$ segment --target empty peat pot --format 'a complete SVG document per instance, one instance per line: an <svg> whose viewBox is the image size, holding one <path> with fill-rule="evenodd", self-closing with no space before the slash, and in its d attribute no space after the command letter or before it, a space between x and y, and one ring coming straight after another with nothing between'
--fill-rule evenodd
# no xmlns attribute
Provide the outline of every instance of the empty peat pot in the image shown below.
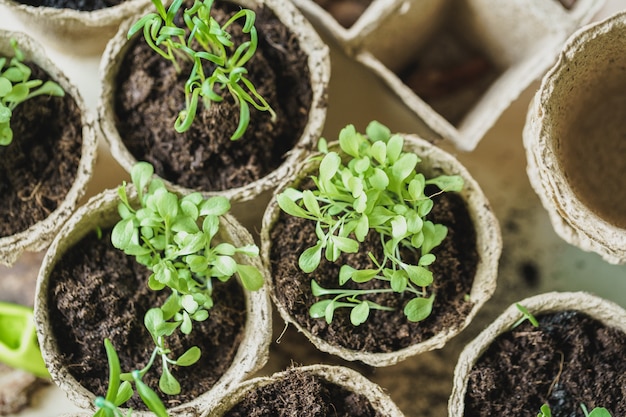
<svg viewBox="0 0 626 417"><path fill-rule="evenodd" d="M555 231L566 241L584 250L598 253L608 262L615 264L626 264L626 117L626 97L624 93L626 86L626 13L621 12L595 24L584 27L573 35L565 45L556 64L546 75L530 106L523 135L527 158L527 172L531 183L549 214Z"/></svg>

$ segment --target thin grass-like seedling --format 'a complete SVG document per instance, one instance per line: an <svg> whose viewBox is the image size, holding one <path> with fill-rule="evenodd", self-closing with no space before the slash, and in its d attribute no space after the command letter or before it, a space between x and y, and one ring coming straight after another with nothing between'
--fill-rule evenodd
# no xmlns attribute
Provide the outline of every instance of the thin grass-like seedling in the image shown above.
<svg viewBox="0 0 626 417"><path fill-rule="evenodd" d="M141 30L147 43L158 54L172 63L178 72L182 71L180 61L188 61L193 64L185 85L185 94L186 108L179 113L174 125L176 132L183 132L189 129L196 115L200 98L207 109L212 103L223 101L222 91L228 91L240 109L238 127L231 137L232 141L241 138L249 125L250 117L250 106L260 111L268 111L273 121L277 116L267 101L257 92L256 88L247 76L248 72L245 66L255 54L258 46L258 35L254 25L256 16L253 10L241 8L221 26L211 15L213 0L196 0L192 7L182 11L183 27L177 26L175 19L183 4L183 0L176 0L166 9L161 0L152 0L157 13L149 13L137 21L130 29L128 33L129 38ZM238 45L234 45L229 27L243 18L242 31L249 36L249 40ZM204 68L212 68L208 73Z"/></svg>

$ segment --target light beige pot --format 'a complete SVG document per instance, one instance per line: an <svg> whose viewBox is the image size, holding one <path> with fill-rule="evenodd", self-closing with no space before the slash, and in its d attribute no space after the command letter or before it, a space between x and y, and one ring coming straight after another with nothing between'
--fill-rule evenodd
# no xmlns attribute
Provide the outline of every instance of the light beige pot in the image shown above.
<svg viewBox="0 0 626 417"><path fill-rule="evenodd" d="M589 21L602 5L604 1L578 0L573 10L567 10L555 0L516 0L497 2L486 0L375 0L370 7L374 10L386 9L386 13L366 13L354 28L359 34L351 34L350 40L344 44L350 55L380 78L397 97L404 103L420 125L420 135L430 140L441 138L449 139L459 150L472 151L509 105L535 80L539 79L553 63L564 41L578 26ZM481 57L489 68L479 81L462 80L463 86L473 85L463 90L445 93L435 98L427 98L411 89L399 75L413 62L420 62L425 69L432 64L438 68L443 65L475 55ZM298 3L313 0L293 0Z"/></svg>
<svg viewBox="0 0 626 417"><path fill-rule="evenodd" d="M54 334L48 313L48 297L49 277L56 264L65 252L89 232L98 227L112 226L120 218L116 211L119 202L117 190L106 190L92 198L73 215L60 232L46 253L39 273L34 311L38 337L44 359L54 382L62 389L73 403L80 408L93 410L96 395L80 385L70 372L71 365L62 361L63 353L58 350L57 339L63 336ZM268 360L271 331L271 302L265 287L253 292L244 290L246 305L246 320L243 337L231 366L210 391L187 403L183 403L169 410L171 416L197 416L210 400L214 396L233 386L262 367ZM217 239L230 242L237 246L253 243L250 234L229 214L220 217L220 229ZM268 275L259 258L248 258L261 271L266 280ZM133 415L149 417L152 413L135 411ZM103 374L107 371L104 363Z"/></svg>
<svg viewBox="0 0 626 417"><path fill-rule="evenodd" d="M554 229L565 241L584 250L597 253L608 262L615 264L626 264L626 117L626 99L622 92L626 87L625 57L623 52L626 48L626 13L622 12L578 31L567 42L556 64L545 77L530 106L523 135L527 158L527 173L532 185L549 215Z"/></svg>
<svg viewBox="0 0 626 417"><path fill-rule="evenodd" d="M550 292L527 298L519 302L524 307L535 316L562 311L571 310L582 312L599 321L608 327L616 328L626 332L626 311L615 303L585 292ZM485 329L470 343L465 347L460 356L454 372L454 383L448 406L449 417L463 417L465 408L465 396L470 373L473 367L478 360L498 336L510 330L513 325L522 315L516 305L512 304L494 321Z"/></svg>
<svg viewBox="0 0 626 417"><path fill-rule="evenodd" d="M145 5L150 4L150 0L126 0L118 5L92 11L82 11L71 9L62 9L50 7L39 7L23 4L15 0L0 0L0 4L4 6L31 31L34 35L44 43L64 53L72 54L100 54L108 41L112 38L123 20Z"/></svg>
<svg viewBox="0 0 626 417"><path fill-rule="evenodd" d="M354 370L341 366L319 365L296 367L286 371L276 373L270 376L254 378L243 383L226 393L201 416L206 417L222 417L235 405L245 399L247 395L257 389L279 382L292 372L315 376L357 394L367 397L375 411L381 416L392 417L403 417L402 413L395 404L381 388Z"/></svg>
<svg viewBox="0 0 626 417"><path fill-rule="evenodd" d="M291 3L278 0L243 0L236 3L244 7L251 8L264 6L269 8L295 36L301 48L308 57L312 97L307 124L293 149L286 156L282 164L264 177L247 185L228 190L213 192L203 192L204 195L222 195L227 197L234 203L255 200L264 192L273 190L278 183L290 173L295 163L314 148L321 134L326 116L326 101L330 72L329 50L310 24ZM110 147L111 153L118 163L129 172L137 161L126 147L115 124L114 97L116 76L123 56L128 48L127 32L133 22L144 14L142 13L130 19L122 24L117 34L107 46L103 56L100 69L102 84L98 107L98 120L103 133ZM168 187L182 193L188 193L193 190L165 181ZM265 208L265 200L259 206ZM260 199L268 199L266 195ZM248 213L251 206L247 205Z"/></svg>
<svg viewBox="0 0 626 417"><path fill-rule="evenodd" d="M62 225L69 217L75 209L80 199L85 193L87 185L91 178L95 164L97 149L97 142L92 115L87 109L77 88L73 85L59 68L47 57L42 47L28 35L18 32L0 31L0 55L10 57L14 54L10 39L15 39L26 60L35 63L44 70L64 89L65 93L73 98L81 112L82 134L81 156L75 179L64 200L48 217L24 230L11 236L0 237L0 264L11 266L24 251L37 252L43 250L48 246ZM19 140L18 136L13 140Z"/></svg>
<svg viewBox="0 0 626 417"><path fill-rule="evenodd" d="M377 353L358 351L335 345L313 334L293 318L291 314L278 298L272 280L269 281L272 298L281 316L288 324L292 324L302 333L320 350L350 361L359 361L372 366L390 366L420 353L443 347L447 341L463 330L472 320L482 306L491 296L495 290L498 265L502 244L499 224L486 198L478 184L467 170L455 157L436 146L414 135L404 135L405 139L404 150L416 153L421 159L418 168L427 178L443 174L452 175L460 175L464 181L464 187L460 194L465 201L476 232L476 247L479 259L469 298L474 304L462 323L458 328L445 331L419 343L394 352ZM272 275L270 257L272 243L270 237L272 229L281 213L275 198L269 204L264 217L261 238L263 260ZM317 169L317 165L305 163L297 170L298 174L282 184L276 193L297 182Z"/></svg>

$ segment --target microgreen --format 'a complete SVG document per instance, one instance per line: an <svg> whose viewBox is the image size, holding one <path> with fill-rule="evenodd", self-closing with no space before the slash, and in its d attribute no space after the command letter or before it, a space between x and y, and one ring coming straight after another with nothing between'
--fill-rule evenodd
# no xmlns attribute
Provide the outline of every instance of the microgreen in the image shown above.
<svg viewBox="0 0 626 417"><path fill-rule="evenodd" d="M10 123L13 112L18 105L29 99L40 95L63 96L65 91L54 81L45 81L30 78L32 71L28 66L23 63L24 57L23 53L19 48L15 39L11 39L10 42L14 52L14 56L9 60L5 57L0 57L0 145L7 146L13 141L13 131L11 128Z"/></svg>
<svg viewBox="0 0 626 417"><path fill-rule="evenodd" d="M176 131L183 132L189 129L195 117L200 96L205 107L209 108L212 102L221 102L224 98L218 93L226 89L238 105L240 110L238 127L231 137L232 140L239 139L245 132L249 123L251 106L261 111L268 111L274 121L276 115L270 105L256 90L255 86L248 78L245 66L254 55L258 45L258 35L254 25L256 16L253 10L242 8L231 17L221 26L211 15L213 0L196 0L191 8L185 9L182 14L185 27L178 27L174 19L182 6L183 0L174 0L167 10L160 0L152 0L157 13L149 13L137 21L130 29L128 33L129 38L141 30L147 43L153 50L173 64L177 71L181 69L180 61L191 61L193 65L185 85L186 108L180 112L174 126ZM235 46L227 29L239 19L243 19L242 31L249 36L249 40ZM205 73L205 63L213 70L211 74Z"/></svg>
<svg viewBox="0 0 626 417"><path fill-rule="evenodd" d="M610 413L607 409L602 407L598 407L594 408L590 413L587 408L584 404L580 404L582 410L585 416L586 417L611 417ZM552 417L551 410L548 404L543 404L540 409L540 411L537 415L537 417Z"/></svg>
<svg viewBox="0 0 626 417"><path fill-rule="evenodd" d="M334 151L329 151L325 140L320 141L319 173L311 177L315 187L310 190L286 189L277 196L277 203L285 213L315 222L317 243L303 251L299 258L299 268L306 273L313 272L319 265L323 256L330 262L336 262L342 253L355 253L371 230L379 235L384 259L376 259L372 253L368 254L375 268L360 270L346 264L341 266L337 282L340 287L349 281L364 283L374 279L386 281L389 286L378 289L325 289L312 279L312 294L323 299L310 306L310 315L315 318L325 318L329 324L338 308L351 308L350 319L355 326L367 321L371 310L391 310L389 306L383 306L366 299L367 295L383 293L410 293L413 298L403 308L408 321L421 321L430 315L435 297L428 289L433 281L433 275L428 267L436 260L431 251L443 241L447 234L447 227L426 219L434 204L430 196L426 195L425 186L434 185L443 192L462 190L463 183L462 177L442 175L429 179L415 169L421 159L415 154L403 151L404 137L392 134L388 128L377 122L368 124L365 135L358 133L353 125L349 125L340 132L339 143L343 156ZM402 254L404 248L417 254L417 262L413 264L405 261Z"/></svg>
<svg viewBox="0 0 626 417"><path fill-rule="evenodd" d="M532 313L529 312L527 308L522 305L518 303L514 304L518 310L522 313L522 317L517 320L511 327L513 329L517 327L525 321L527 320L535 327L539 327L539 323Z"/></svg>
<svg viewBox="0 0 626 417"><path fill-rule="evenodd" d="M181 197L167 190L162 180L153 178L153 166L145 162L139 162L131 169L131 178L136 189L140 207L134 207L124 185L118 187L120 220L113 228L111 238L113 245L149 268L152 272L147 283L152 290L159 291L166 288L171 292L163 305L149 309L144 316L144 325L152 337L155 347L145 367L119 376L126 384L121 384L126 393L132 381L139 395L149 408L161 409L156 396L141 380L159 358L163 367L158 387L164 394L175 395L181 392L180 384L171 371L171 366L191 366L200 359L201 351L197 346L191 347L178 357L172 357L172 352L167 346L167 337L178 331L188 335L193 329L193 323L206 320L214 303L212 296L214 279L224 282L237 274L245 288L252 291L257 290L263 285L263 275L254 265L239 263L235 257L257 257L259 252L257 245L250 244L239 247L227 242L216 242L220 226L220 217L227 213L230 208L229 200L220 196L205 198L198 192ZM108 393L98 404L102 411L115 408L128 399L120 394ZM110 345L107 350L111 375L118 374L115 356ZM109 381L109 390L115 392L119 384L115 378ZM104 414L108 417L116 417L120 414Z"/></svg>

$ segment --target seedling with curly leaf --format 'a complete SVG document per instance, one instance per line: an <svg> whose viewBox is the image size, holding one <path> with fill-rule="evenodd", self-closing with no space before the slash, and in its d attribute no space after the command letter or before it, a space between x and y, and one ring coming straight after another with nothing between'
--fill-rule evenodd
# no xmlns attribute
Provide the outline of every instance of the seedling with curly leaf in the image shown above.
<svg viewBox="0 0 626 417"><path fill-rule="evenodd" d="M237 274L245 288L252 291L260 289L263 284L263 276L255 266L237 262L235 255L245 257L258 257L258 247L252 244L239 247L227 242L214 243L220 227L220 217L228 212L230 204L227 198L219 196L206 199L198 192L181 197L167 190L162 180L153 179L153 166L144 162L138 162L131 171L131 177L137 191L139 207L134 207L124 186L119 187L118 192L121 201L118 208L121 219L113 228L111 239L114 246L148 267L151 271L148 284L151 289L157 291L168 289L171 293L162 306L152 308L144 315L144 324L151 335L155 346L147 364L143 369L121 374L120 379L126 382L120 389L115 384L108 389L115 391L97 402L104 416L117 416L113 410L127 400L126 393L132 381L140 396L148 406L160 407L141 379L151 368L157 359L161 360L162 372L158 386L163 393L173 395L180 393L181 386L170 370L170 366L191 366L199 360L202 351L195 345L177 358L173 358L166 342L167 337L178 331L188 335L193 329L193 323L206 320L213 305L213 279L225 282ZM110 366L115 368L113 349L112 345L107 347ZM151 404L145 399L151 399Z"/></svg>
<svg viewBox="0 0 626 417"><path fill-rule="evenodd" d="M313 295L324 298L310 307L310 315L315 318L325 318L329 324L338 308L351 308L350 320L354 326L366 321L371 309L386 310L392 309L367 299L367 295L383 293L410 293L413 298L403 308L408 321L418 322L430 316L435 296L428 288L433 281L433 275L428 267L436 260L431 251L443 241L447 234L447 227L425 219L435 203L425 192L425 186L434 185L443 191L460 191L464 185L461 177L444 175L429 179L415 169L420 160L416 154L403 151L404 139L401 135L392 135L389 129L377 122L371 122L366 130L366 135L359 134L351 124L340 132L339 145L345 157L334 151L329 152L323 140L320 146L323 156L319 164L319 174L312 177L314 188L310 190L286 189L276 197L281 209L289 215L314 221L318 242L299 256L299 266L303 272L310 273L318 267L323 255L329 262L336 262L342 253L355 253L371 230L378 235L382 248L383 258L379 259L369 252L374 268L358 270L347 264L341 266L338 281L340 287L349 281L364 283L374 279L384 281L389 285L380 289L329 289L321 287L314 279L311 283ZM417 253L417 262L413 264L402 259L404 249Z"/></svg>
<svg viewBox="0 0 626 417"><path fill-rule="evenodd" d="M64 96L64 91L55 81L46 81L45 84L42 80L30 79L32 71L28 66L23 63L24 59L23 53L19 48L15 39L11 39L10 42L15 54L10 60L5 57L0 57L0 145L7 146L12 143L13 137L13 131L10 124L13 112L18 105L34 97L42 95L59 96Z"/></svg>
<svg viewBox="0 0 626 417"><path fill-rule="evenodd" d="M241 110L238 127L231 137L232 140L239 139L245 132L249 123L251 106L261 111L269 111L273 121L277 116L266 100L257 92L256 88L248 78L245 66L254 55L258 45L258 37L255 25L255 13L251 10L242 8L221 26L211 15L213 0L196 1L191 8L184 10L182 15L186 28L177 26L175 18L184 0L174 0L167 10L160 0L152 0L157 13L149 13L134 24L127 33L129 38L142 29L147 43L153 50L173 64L177 71L181 70L180 61L191 61L193 65L185 85L186 108L180 112L175 123L175 131L182 132L188 130L195 117L200 96L205 107L209 108L212 102L220 102L224 99L219 92L227 89ZM242 29L244 33L249 35L249 40L237 46L232 42L232 37L228 30L231 25L239 19L244 19ZM212 68L212 74L205 73L205 68Z"/></svg>

